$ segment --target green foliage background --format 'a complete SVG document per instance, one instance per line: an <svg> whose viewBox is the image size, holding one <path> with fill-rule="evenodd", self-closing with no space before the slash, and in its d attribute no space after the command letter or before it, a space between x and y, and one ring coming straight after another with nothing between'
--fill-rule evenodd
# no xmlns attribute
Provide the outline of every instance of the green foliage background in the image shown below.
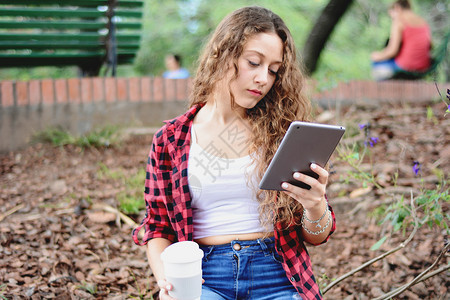
<svg viewBox="0 0 450 300"><path fill-rule="evenodd" d="M196 60L205 41L223 17L239 7L250 5L259 5L269 8L282 17L292 32L299 52L300 52L315 21L329 0L234 0L230 1L216 0L146 0L143 24L142 44L133 66L119 66L118 76L139 76L143 75L160 76L164 70L164 57L169 52L181 54L183 58L183 65L195 74ZM312 76L328 86L332 86L335 82L353 79L370 79L370 64L369 57L371 52L382 48L389 34L390 20L387 14L387 8L394 0L355 0L350 9L336 27L321 56L318 69ZM428 20L432 28L434 45L438 45L449 25L447 13L450 5L446 0L413 0L413 9ZM77 76L77 68L51 68L46 67L27 69L0 69L0 79L7 79L56 78ZM448 69L448 64L441 68L438 80L444 79L445 69Z"/></svg>

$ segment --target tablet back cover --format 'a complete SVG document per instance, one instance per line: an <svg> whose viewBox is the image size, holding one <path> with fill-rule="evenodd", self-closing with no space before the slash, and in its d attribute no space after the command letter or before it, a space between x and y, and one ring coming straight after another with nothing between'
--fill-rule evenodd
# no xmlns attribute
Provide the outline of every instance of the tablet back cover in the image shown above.
<svg viewBox="0 0 450 300"><path fill-rule="evenodd" d="M339 126L296 121L291 124L274 157L268 167L260 183L259 188L267 190L282 190L281 185L282 182L288 182L304 188L310 188L309 186L293 179L293 173L298 171L317 178L317 174L310 170L310 164L315 163L323 167L325 166L340 140L345 131L345 127Z"/></svg>

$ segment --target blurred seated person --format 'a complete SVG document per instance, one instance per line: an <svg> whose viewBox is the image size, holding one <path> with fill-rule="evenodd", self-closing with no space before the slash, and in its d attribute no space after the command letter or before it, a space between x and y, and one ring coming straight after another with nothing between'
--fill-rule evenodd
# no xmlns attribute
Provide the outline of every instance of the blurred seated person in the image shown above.
<svg viewBox="0 0 450 300"><path fill-rule="evenodd" d="M181 79L188 78L190 75L188 70L184 68L181 67L181 58L179 55L175 54L168 54L165 59L165 64L167 69L168 70L163 73L163 77L165 78L174 79Z"/></svg>
<svg viewBox="0 0 450 300"><path fill-rule="evenodd" d="M416 72L424 72L430 67L431 61L430 53L431 47L431 35L429 26L425 20L413 12L409 0L397 0L391 6L389 10L389 14L392 20L390 36L386 47L380 51L373 52L371 55L372 65L372 75L375 80L382 80L391 78L397 73L401 71Z"/></svg>

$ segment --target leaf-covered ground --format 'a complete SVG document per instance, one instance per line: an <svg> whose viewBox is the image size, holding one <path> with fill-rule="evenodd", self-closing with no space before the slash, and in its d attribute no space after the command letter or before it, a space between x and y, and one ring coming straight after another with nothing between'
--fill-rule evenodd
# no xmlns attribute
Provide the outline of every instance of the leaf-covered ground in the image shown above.
<svg viewBox="0 0 450 300"><path fill-rule="evenodd" d="M133 244L130 234L132 226L125 224L116 211L118 194L127 193L129 188L124 179L132 177L144 168L151 139L151 134L131 135L118 146L102 149L93 148L82 150L72 146L56 147L46 144L35 144L24 150L0 155L0 298L13 299L150 299L156 294L155 283L146 261L144 248ZM387 205L404 194L407 203L412 196L417 197L422 189L434 190L442 173L447 177L450 169L450 116L443 116L446 108L444 102L426 103L377 103L353 105L338 112L328 111L319 117L328 122L336 122L347 126L348 135L343 144L361 144L367 136L357 125L370 123L369 137L379 138L360 166L363 172L372 172L383 190L376 189L369 183L366 188L360 180L349 179L348 173L355 172L348 162L339 160L336 154L332 158L329 199L337 214L338 229L327 244L309 248L317 279L322 287L341 275L383 252L398 246L411 233L409 228L404 235L396 232L379 250L371 251L370 247L388 232L388 228L380 227L377 223L373 209L381 205ZM324 295L324 299L373 299L409 281L431 265L445 244L446 237L443 228L421 227L407 247L346 279ZM448 299L449 279L448 270L416 285L400 295L397 299ZM420 162L420 170L416 176L413 170L414 161ZM449 263L446 255L435 269ZM130 215L137 222L142 215ZM443 207L448 212L448 202Z"/></svg>

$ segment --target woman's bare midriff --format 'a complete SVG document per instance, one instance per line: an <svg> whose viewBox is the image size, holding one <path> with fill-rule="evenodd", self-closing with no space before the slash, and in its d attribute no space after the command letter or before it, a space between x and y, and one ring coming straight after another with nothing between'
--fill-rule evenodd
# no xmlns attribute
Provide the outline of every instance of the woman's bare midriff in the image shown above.
<svg viewBox="0 0 450 300"><path fill-rule="evenodd" d="M238 234L227 235L211 236L198 239L194 240L199 244L204 245L218 245L225 244L229 243L234 240L256 240L256 239L272 237L273 236L273 232L266 233L262 232L258 233Z"/></svg>

